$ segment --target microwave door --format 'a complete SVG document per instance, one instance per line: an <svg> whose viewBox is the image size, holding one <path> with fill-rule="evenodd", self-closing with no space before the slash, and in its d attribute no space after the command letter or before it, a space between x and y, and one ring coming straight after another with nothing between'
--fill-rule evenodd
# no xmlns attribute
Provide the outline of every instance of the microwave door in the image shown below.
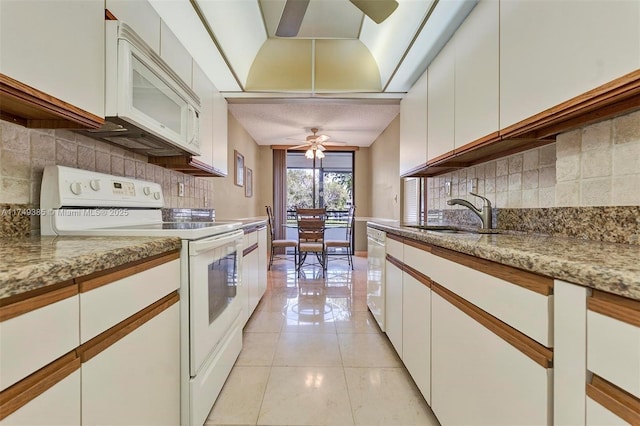
<svg viewBox="0 0 640 426"><path fill-rule="evenodd" d="M143 55L138 52L136 47L121 39L122 46L119 50L119 66L126 69L120 71L118 83L118 96L119 110L118 115L157 136L171 141L175 141L185 148L189 135L189 129L192 125L189 121L189 103L169 85L161 69L155 67L153 63L145 60Z"/></svg>

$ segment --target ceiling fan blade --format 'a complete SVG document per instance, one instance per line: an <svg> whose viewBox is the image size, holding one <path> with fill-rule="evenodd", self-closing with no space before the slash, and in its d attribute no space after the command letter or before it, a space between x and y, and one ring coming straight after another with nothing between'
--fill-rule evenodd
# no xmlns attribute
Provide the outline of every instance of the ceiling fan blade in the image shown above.
<svg viewBox="0 0 640 426"><path fill-rule="evenodd" d="M389 17L394 12L398 5L397 0L351 0L349 1L375 22L379 24Z"/></svg>
<svg viewBox="0 0 640 426"><path fill-rule="evenodd" d="M320 143L321 143L328 140L329 138L329 136L323 134L321 135L320 135L315 138L315 142Z"/></svg>
<svg viewBox="0 0 640 426"><path fill-rule="evenodd" d="M297 35L310 0L287 0L284 8L275 34L279 37L293 37Z"/></svg>
<svg viewBox="0 0 640 426"><path fill-rule="evenodd" d="M337 141L329 140L331 141L323 142L323 144L328 146L333 145L345 145L348 143L344 141Z"/></svg>
<svg viewBox="0 0 640 426"><path fill-rule="evenodd" d="M317 150L321 151L325 151L326 149L322 144L318 144L316 148Z"/></svg>
<svg viewBox="0 0 640 426"><path fill-rule="evenodd" d="M287 147L288 151L289 150L304 148L310 148L310 145L308 144L302 144L297 146Z"/></svg>

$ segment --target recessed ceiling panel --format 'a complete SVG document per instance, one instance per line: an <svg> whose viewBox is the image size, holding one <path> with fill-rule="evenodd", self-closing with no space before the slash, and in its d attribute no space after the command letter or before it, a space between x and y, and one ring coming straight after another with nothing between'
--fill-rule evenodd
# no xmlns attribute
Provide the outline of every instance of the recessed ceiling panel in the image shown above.
<svg viewBox="0 0 640 426"><path fill-rule="evenodd" d="M405 53L431 6L435 0L400 0L397 8L384 22L377 24L369 19L365 19L360 37L361 41L369 48L378 65L383 87L387 82Z"/></svg>
<svg viewBox="0 0 640 426"><path fill-rule="evenodd" d="M380 75L377 64L370 52L359 40L316 40L315 45L315 92L381 92Z"/></svg>
<svg viewBox="0 0 640 426"><path fill-rule="evenodd" d="M310 40L288 39L268 39L257 54L249 72L245 90L252 91L312 92L312 49Z"/></svg>
<svg viewBox="0 0 640 426"><path fill-rule="evenodd" d="M223 0L195 0L204 15L217 40L235 73L243 84L246 80L254 58L260 49L267 37L264 27L261 13L257 2L253 1Z"/></svg>

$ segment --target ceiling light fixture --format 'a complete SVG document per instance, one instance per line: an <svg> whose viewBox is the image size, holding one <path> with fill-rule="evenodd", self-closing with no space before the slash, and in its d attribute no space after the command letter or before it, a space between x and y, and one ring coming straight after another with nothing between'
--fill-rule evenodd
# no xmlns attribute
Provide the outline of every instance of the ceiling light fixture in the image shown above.
<svg viewBox="0 0 640 426"><path fill-rule="evenodd" d="M320 159L324 158L325 156L323 152L314 148L309 148L305 153L305 157L308 159L313 159L315 155L315 158Z"/></svg>

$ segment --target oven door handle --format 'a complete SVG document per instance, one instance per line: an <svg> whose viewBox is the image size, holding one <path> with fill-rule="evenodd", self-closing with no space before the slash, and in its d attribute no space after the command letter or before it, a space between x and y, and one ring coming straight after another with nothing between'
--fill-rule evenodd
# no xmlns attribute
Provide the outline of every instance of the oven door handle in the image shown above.
<svg viewBox="0 0 640 426"><path fill-rule="evenodd" d="M222 235L215 236L195 241L189 242L189 253L191 256L195 256L226 244L235 240L241 240L244 234L242 230L238 230L231 233L226 233Z"/></svg>

